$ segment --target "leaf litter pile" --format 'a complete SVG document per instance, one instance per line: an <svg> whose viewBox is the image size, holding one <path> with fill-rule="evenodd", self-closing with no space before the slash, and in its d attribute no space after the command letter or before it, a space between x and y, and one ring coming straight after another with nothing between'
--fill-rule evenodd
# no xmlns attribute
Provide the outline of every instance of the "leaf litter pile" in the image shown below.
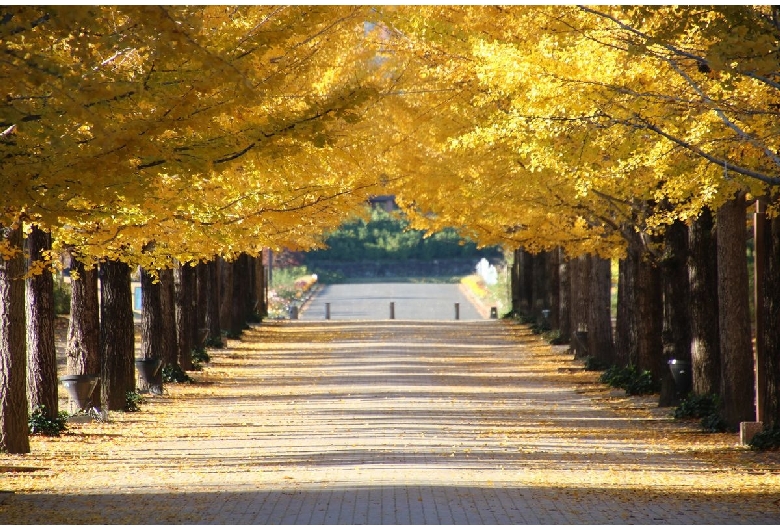
<svg viewBox="0 0 780 530"><path fill-rule="evenodd" d="M555 502L557 496L592 498L596 493L629 504L663 498L681 503L738 499L745 512L780 512L780 459L777 452L756 453L738 445L738 434L704 434L695 422L672 420L671 410L655 407L657 396L636 397L597 383L598 373L585 371L561 348L551 347L520 326L495 322L395 322L371 323L272 323L254 327L224 349L210 351L211 363L194 375L194 384L168 384L163 396L147 396L138 413L112 412L108 422L70 422L62 437L32 436L30 455L0 455L0 491L0 510L0 523L91 523L114 522L178 522L231 501L231 492L352 488L399 484L448 487L520 488L542 493ZM154 517L145 520L145 509L154 509Z"/></svg>

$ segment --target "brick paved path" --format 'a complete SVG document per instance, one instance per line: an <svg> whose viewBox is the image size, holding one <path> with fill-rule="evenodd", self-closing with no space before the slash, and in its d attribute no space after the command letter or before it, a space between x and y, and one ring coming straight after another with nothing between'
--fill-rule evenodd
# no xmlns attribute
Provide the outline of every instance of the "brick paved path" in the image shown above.
<svg viewBox="0 0 780 530"><path fill-rule="evenodd" d="M152 399L143 412L125 416L109 427L117 429L105 443L96 441L95 450L81 456L76 470L63 466L64 453L0 460L0 466L29 465L35 492L0 496L0 523L217 523L390 524L604 523L780 523L778 474L720 465L699 451L676 452L668 442L682 428L651 414L621 414L587 393L575 391L578 374L563 373L570 357L555 353L521 328L490 320L466 322L290 322L257 326L225 350L212 352L214 360L197 385L172 385L170 395ZM735 474L756 486L750 495L726 491L720 485ZM0 491L13 484L8 473L0 476ZM180 413L171 418L165 409L175 405Z"/></svg>

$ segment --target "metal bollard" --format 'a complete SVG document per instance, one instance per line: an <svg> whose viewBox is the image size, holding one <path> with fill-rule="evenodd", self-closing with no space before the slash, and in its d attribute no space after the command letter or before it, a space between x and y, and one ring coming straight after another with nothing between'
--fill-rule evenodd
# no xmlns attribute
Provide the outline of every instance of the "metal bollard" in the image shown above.
<svg viewBox="0 0 780 530"><path fill-rule="evenodd" d="M490 318L493 319L497 319L498 317L497 308L495 307L491 307L490 310Z"/></svg>
<svg viewBox="0 0 780 530"><path fill-rule="evenodd" d="M395 304L394 302L390 302L390 319L395 319Z"/></svg>
<svg viewBox="0 0 780 530"><path fill-rule="evenodd" d="M459 320L460 316L460 305L459 303L455 303L454 305L455 313L455 320Z"/></svg>
<svg viewBox="0 0 780 530"><path fill-rule="evenodd" d="M325 318L326 320L330 320L331 318L331 312L330 303L325 303Z"/></svg>

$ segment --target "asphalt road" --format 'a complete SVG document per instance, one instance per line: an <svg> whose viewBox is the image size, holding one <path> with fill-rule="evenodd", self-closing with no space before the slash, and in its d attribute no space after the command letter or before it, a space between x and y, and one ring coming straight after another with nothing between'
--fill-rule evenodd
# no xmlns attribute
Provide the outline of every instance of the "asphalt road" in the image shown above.
<svg viewBox="0 0 780 530"><path fill-rule="evenodd" d="M300 320L326 320L326 304L330 304L330 320L385 320L391 318L391 302L394 307L394 320L456 320L455 304L459 304L458 320L479 320L483 319L476 307L465 297L458 284L373 283L375 284L345 284L326 286L314 296L298 315Z"/></svg>

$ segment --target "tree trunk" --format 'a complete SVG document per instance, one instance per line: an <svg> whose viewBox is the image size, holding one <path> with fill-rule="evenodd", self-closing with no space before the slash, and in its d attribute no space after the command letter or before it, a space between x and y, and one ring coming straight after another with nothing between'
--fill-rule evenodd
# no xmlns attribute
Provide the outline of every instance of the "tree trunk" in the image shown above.
<svg viewBox="0 0 780 530"><path fill-rule="evenodd" d="M163 366L178 366L178 346L176 320L174 273L172 269L167 268L159 271L161 287L161 304L163 319L163 350L162 357L164 362Z"/></svg>
<svg viewBox="0 0 780 530"><path fill-rule="evenodd" d="M587 334L588 330L589 300L589 290L588 286L589 274L589 260L587 256L581 256L570 261L571 279L571 299L572 303L571 318L571 329L573 333L572 342L574 349L575 358L583 358L589 355Z"/></svg>
<svg viewBox="0 0 780 530"><path fill-rule="evenodd" d="M222 258L218 258L219 270L219 286L220 298L219 319L222 329L227 331L231 338L238 338L232 333L233 327L232 321L233 281L234 267L235 261L229 262Z"/></svg>
<svg viewBox="0 0 780 530"><path fill-rule="evenodd" d="M571 334L571 294L570 263L569 259L564 256L562 251L559 250L559 328L560 332L559 335L561 343L569 343Z"/></svg>
<svg viewBox="0 0 780 530"><path fill-rule="evenodd" d="M615 363L619 366L638 365L638 343L637 316L636 285L640 255L638 249L629 245L626 258L619 260L619 267L617 311L616 336L615 340L616 348Z"/></svg>
<svg viewBox="0 0 780 530"><path fill-rule="evenodd" d="M663 357L663 343L662 339L663 325L663 299L660 272L660 268L649 256L640 251L638 255L636 289L637 358L637 367L641 370L649 370L656 380L660 380L664 370L668 370Z"/></svg>
<svg viewBox="0 0 780 530"><path fill-rule="evenodd" d="M54 278L47 268L41 273L27 279L26 301L27 317L27 389L30 410L34 410L38 407L43 407L45 417L54 421L59 414L58 399L57 363L54 327ZM35 226L27 237L30 263L43 260L43 251L51 249L51 235Z"/></svg>
<svg viewBox="0 0 780 530"><path fill-rule="evenodd" d="M533 284L532 288L533 298L533 303L532 314L536 321L540 322L543 316L542 311L550 309L551 299L551 284L549 276L549 252L542 252L533 256Z"/></svg>
<svg viewBox="0 0 780 530"><path fill-rule="evenodd" d="M175 311L177 346L177 355L179 364L183 370L192 370L193 331L195 317L193 305L195 277L195 268L187 264L180 265L174 269L175 289Z"/></svg>
<svg viewBox="0 0 780 530"><path fill-rule="evenodd" d="M205 314L205 325L207 332L206 344L212 347L221 348L223 345L221 334L220 309L221 303L221 299L218 263L217 259L210 261L207 265L207 272L206 276L207 282L207 292Z"/></svg>
<svg viewBox="0 0 780 530"><path fill-rule="evenodd" d="M780 217L775 217L765 223L763 262L764 267L763 284L761 290L758 294L763 298L763 313L762 317L764 324L757 339L761 344L763 351L760 368L763 373L758 390L761 398L760 416L758 420L763 422L767 426L780 426L780 324L780 266ZM761 255L757 252L756 257L760 259Z"/></svg>
<svg viewBox="0 0 780 530"><path fill-rule="evenodd" d="M102 365L101 376L101 403L109 410L124 410L127 405L127 393L136 390L134 358L135 354L135 330L133 313L130 268L127 264L117 261L107 261L101 264L101 321L100 328Z"/></svg>
<svg viewBox="0 0 780 530"><path fill-rule="evenodd" d="M534 291L534 278L535 256L524 250L522 252L521 281L522 285L521 289L522 295L521 305L525 314L530 317L534 315L535 306L534 301L536 294Z"/></svg>
<svg viewBox="0 0 780 530"><path fill-rule="evenodd" d="M70 264L71 268L71 285L72 289L70 319L69 323L66 352L67 356L67 373L75 375L94 375L98 376L101 372L100 347L100 321L98 295L98 276L97 269L93 267L87 268L79 261L75 257L71 256ZM90 403L94 406L99 406L101 398L101 388L97 385L91 397Z"/></svg>
<svg viewBox="0 0 780 530"><path fill-rule="evenodd" d="M754 366L750 324L748 275L746 257L746 205L744 195L740 194L737 197L727 202L717 211L717 245L720 345L721 349L721 382L722 416L729 428L736 430L741 421L755 421L754 388Z"/></svg>
<svg viewBox="0 0 780 530"><path fill-rule="evenodd" d="M712 213L709 208L704 208L699 216L691 225L689 231L689 254L688 265L690 292L691 355L693 386L693 394L702 395L720 394L720 359L717 272L717 258L716 235Z"/></svg>
<svg viewBox="0 0 780 530"><path fill-rule="evenodd" d="M664 311L662 336L664 356L665 360L676 359L682 361L691 362L690 305L690 285L687 265L688 255L688 230L686 225L679 220L667 228L664 238L664 253L661 260L661 265ZM671 370L662 370L659 406L663 407L676 405L678 401L676 397L677 391L671 375Z"/></svg>
<svg viewBox="0 0 780 530"><path fill-rule="evenodd" d="M589 278L587 286L589 295L588 320L587 326L588 330L588 349L590 355L609 365L614 362L614 349L612 333L611 312L611 261L594 255L588 257L589 265Z"/></svg>
<svg viewBox="0 0 780 530"><path fill-rule="evenodd" d="M142 300L141 349L141 357L145 360L163 360L164 348L164 326L162 306L161 282L154 283L152 277L147 271L142 269L141 274ZM138 387L140 391L162 394L163 390L162 372L160 368L152 379L148 379L138 376Z"/></svg>
<svg viewBox="0 0 780 530"><path fill-rule="evenodd" d="M556 249L547 254L547 275L548 281L549 303L547 307L550 311L549 318L549 322L551 329L559 329L560 325L560 287L559 264L559 251Z"/></svg>
<svg viewBox="0 0 780 530"><path fill-rule="evenodd" d="M193 298L193 329L192 342L194 350L204 348L206 333L206 314L208 298L208 264L199 261L194 270L195 270L194 286L195 292Z"/></svg>
<svg viewBox="0 0 780 530"><path fill-rule="evenodd" d="M10 258L0 255L0 451L15 454L30 453L28 423L28 404L26 388L25 286L23 278L25 265L22 251ZM21 228L9 228L0 226L0 236L12 246L21 250L22 246L22 235Z"/></svg>
<svg viewBox="0 0 780 530"><path fill-rule="evenodd" d="M247 311L248 269L247 254L241 254L233 263L232 286L232 296L230 297L231 315L231 324L230 331L231 337L236 338L240 337L247 325Z"/></svg>
<svg viewBox="0 0 780 530"><path fill-rule="evenodd" d="M257 311L260 317L261 321L268 316L267 305L265 279L265 270L262 253L255 262L256 268L256 274L255 272L256 281L255 285L256 289L256 297L258 302Z"/></svg>
<svg viewBox="0 0 780 530"><path fill-rule="evenodd" d="M517 316L521 311L521 273L522 257L520 248L513 251L513 264L512 264L510 280L511 288L512 313Z"/></svg>

